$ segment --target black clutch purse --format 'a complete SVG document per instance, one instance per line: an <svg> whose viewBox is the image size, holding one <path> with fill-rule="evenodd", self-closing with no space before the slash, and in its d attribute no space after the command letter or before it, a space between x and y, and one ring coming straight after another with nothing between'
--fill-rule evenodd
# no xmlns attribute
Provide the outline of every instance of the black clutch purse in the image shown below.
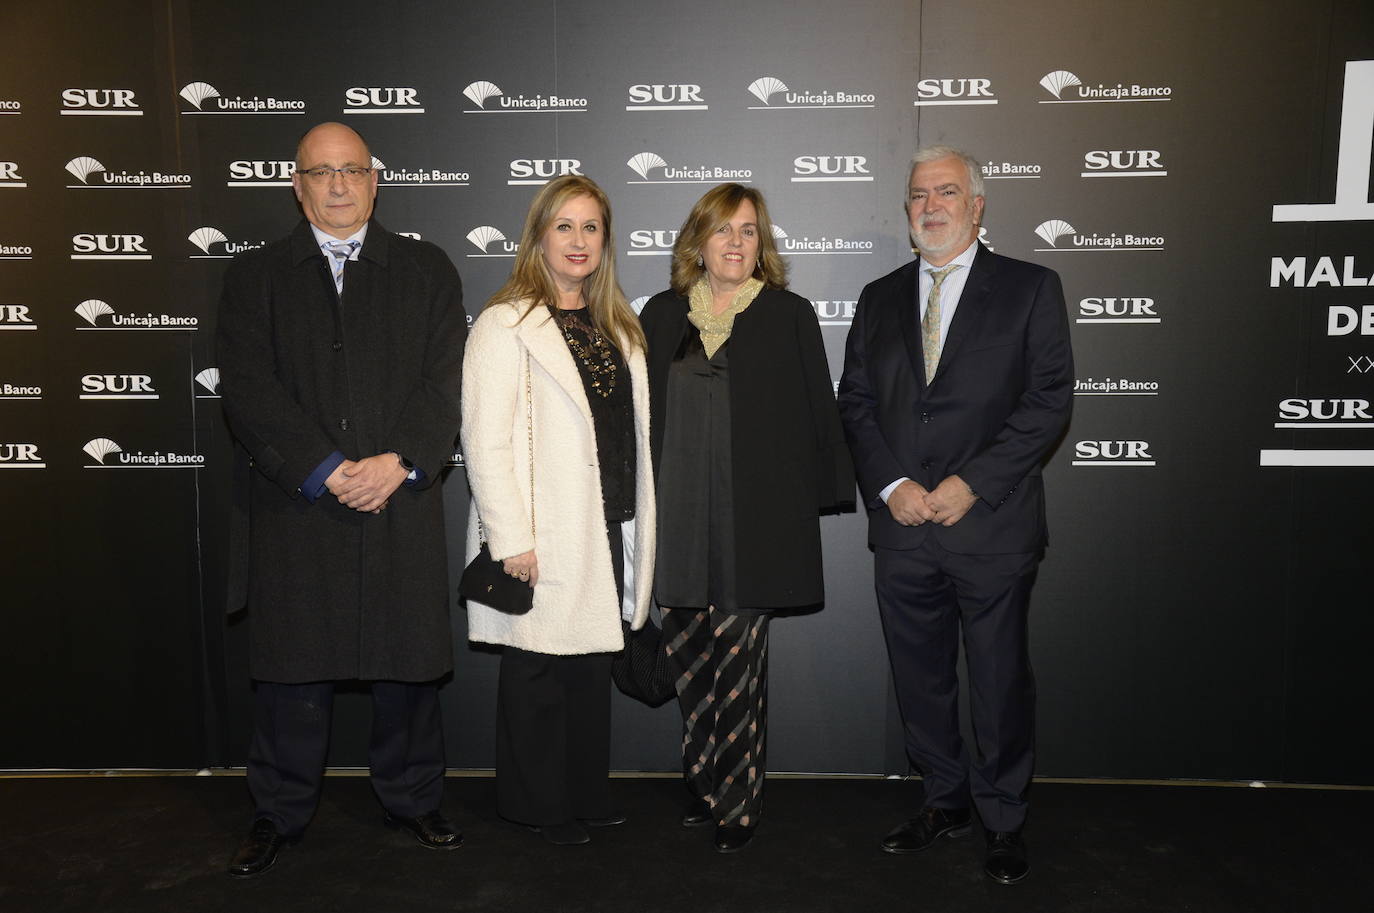
<svg viewBox="0 0 1374 913"><path fill-rule="evenodd" d="M669 661L661 630L650 618L640 630L632 631L628 623L622 622L625 645L623 650L613 658L611 673L613 682L622 693L652 707L660 706L675 695L675 677Z"/></svg>
<svg viewBox="0 0 1374 913"><path fill-rule="evenodd" d="M459 595L466 600L480 603L509 614L518 615L528 613L532 607L534 590L527 580L521 580L504 572L503 563L492 558L488 544L483 541L475 558L463 571L458 588Z"/></svg>

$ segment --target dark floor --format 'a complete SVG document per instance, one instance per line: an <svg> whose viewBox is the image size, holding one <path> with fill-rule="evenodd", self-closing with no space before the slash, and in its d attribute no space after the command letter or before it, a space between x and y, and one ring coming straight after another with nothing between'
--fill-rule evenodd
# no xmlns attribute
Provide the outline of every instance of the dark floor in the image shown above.
<svg viewBox="0 0 1374 913"><path fill-rule="evenodd" d="M828 911L1130 913L1145 911L1369 913L1374 907L1369 861L1374 854L1374 831L1364 824L1374 810L1374 792L1143 786L1036 784L1027 836L1033 868L1027 881L1007 888L981 875L981 837L944 841L920 857L895 857L878 851L878 840L921 799L919 782L774 778L768 785L767 809L753 844L735 857L713 852L710 828L684 829L677 824L682 787L668 779L617 779L611 787L630 823L594 833L592 845L559 849L496 816L491 778L449 778L445 809L466 833L466 845L456 852L430 852L405 835L386 830L365 778L330 777L324 802L303 843L284 851L274 869L251 881L230 880L222 870L250 820L241 776L144 778L0 779L0 911L31 913L162 911L385 913L404 911L587 911L596 913Z"/></svg>

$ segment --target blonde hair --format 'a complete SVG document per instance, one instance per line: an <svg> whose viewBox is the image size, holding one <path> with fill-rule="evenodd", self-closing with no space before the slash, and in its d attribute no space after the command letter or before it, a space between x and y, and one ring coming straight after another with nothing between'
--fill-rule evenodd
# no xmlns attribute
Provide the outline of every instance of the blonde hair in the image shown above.
<svg viewBox="0 0 1374 913"><path fill-rule="evenodd" d="M751 202L756 209L759 244L759 256L752 274L768 287L783 289L787 286L787 267L777 249L773 233L773 226L762 194L758 190L736 183L725 183L712 188L696 202L682 226L674 245L671 270L671 286L675 293L685 296L706 270L698 262L704 246L717 229L728 221L745 201Z"/></svg>
<svg viewBox="0 0 1374 913"><path fill-rule="evenodd" d="M544 259L540 242L557 214L568 201L580 196L591 196L600 208L603 224L601 261L597 269L583 281L582 292L592 325L618 348L645 349L646 345L642 329L617 280L610 206L607 196L596 183L582 175L568 175L552 180L540 189L531 203L525 222L511 276L485 305L524 304L521 321L538 307L556 308L559 296L552 276Z"/></svg>

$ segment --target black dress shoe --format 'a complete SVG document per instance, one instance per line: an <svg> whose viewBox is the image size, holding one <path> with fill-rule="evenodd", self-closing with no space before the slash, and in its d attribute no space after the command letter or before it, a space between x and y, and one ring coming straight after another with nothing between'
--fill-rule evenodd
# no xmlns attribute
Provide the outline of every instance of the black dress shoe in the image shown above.
<svg viewBox="0 0 1374 913"><path fill-rule="evenodd" d="M738 852L747 846L752 839L755 829L755 825L738 825L718 824L715 829L714 844L716 851L727 854Z"/></svg>
<svg viewBox="0 0 1374 913"><path fill-rule="evenodd" d="M612 827L626 823L628 819L624 815L613 814L611 815L602 817L580 818L576 820L585 827L598 828Z"/></svg>
<svg viewBox="0 0 1374 913"><path fill-rule="evenodd" d="M704 799L696 798L691 801L684 811L681 821L683 827L693 827L713 822L713 816L709 804Z"/></svg>
<svg viewBox="0 0 1374 913"><path fill-rule="evenodd" d="M590 843L590 838L583 826L575 820L572 820L553 825L533 826L529 828L542 836L551 844L559 846L566 846L581 845Z"/></svg>
<svg viewBox="0 0 1374 913"><path fill-rule="evenodd" d="M387 814L385 818L386 825L394 829L399 828L409 831L423 845L429 848L447 850L456 849L463 844L463 835L437 810L436 810L415 818L409 818Z"/></svg>
<svg viewBox="0 0 1374 913"><path fill-rule="evenodd" d="M916 817L907 821L886 835L882 842L882 849L886 852L897 854L919 853L930 848L939 837L946 835L952 838L964 836L971 832L969 809L946 809L926 806L922 808Z"/></svg>
<svg viewBox="0 0 1374 913"><path fill-rule="evenodd" d="M1002 884L1014 884L1022 880L1028 875L1030 867L1028 862L1025 843L1020 832L989 832L988 839L985 872L991 879Z"/></svg>
<svg viewBox="0 0 1374 913"><path fill-rule="evenodd" d="M278 832L272 822L266 819L258 819L253 824L248 835L237 850L227 869L227 873L232 877L247 878L256 876L268 870L275 862L279 851L282 847L298 842L299 837L289 837Z"/></svg>

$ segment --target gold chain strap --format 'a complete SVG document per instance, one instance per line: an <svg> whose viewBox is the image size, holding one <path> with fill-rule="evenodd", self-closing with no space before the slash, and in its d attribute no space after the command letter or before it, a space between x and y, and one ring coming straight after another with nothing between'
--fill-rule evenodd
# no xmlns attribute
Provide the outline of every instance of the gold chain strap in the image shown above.
<svg viewBox="0 0 1374 913"><path fill-rule="evenodd" d="M530 517L532 538L535 534L535 492L533 428L532 409L532 385L530 359L528 349L525 349L525 372L527 403L527 433L529 453L530 487Z"/></svg>

